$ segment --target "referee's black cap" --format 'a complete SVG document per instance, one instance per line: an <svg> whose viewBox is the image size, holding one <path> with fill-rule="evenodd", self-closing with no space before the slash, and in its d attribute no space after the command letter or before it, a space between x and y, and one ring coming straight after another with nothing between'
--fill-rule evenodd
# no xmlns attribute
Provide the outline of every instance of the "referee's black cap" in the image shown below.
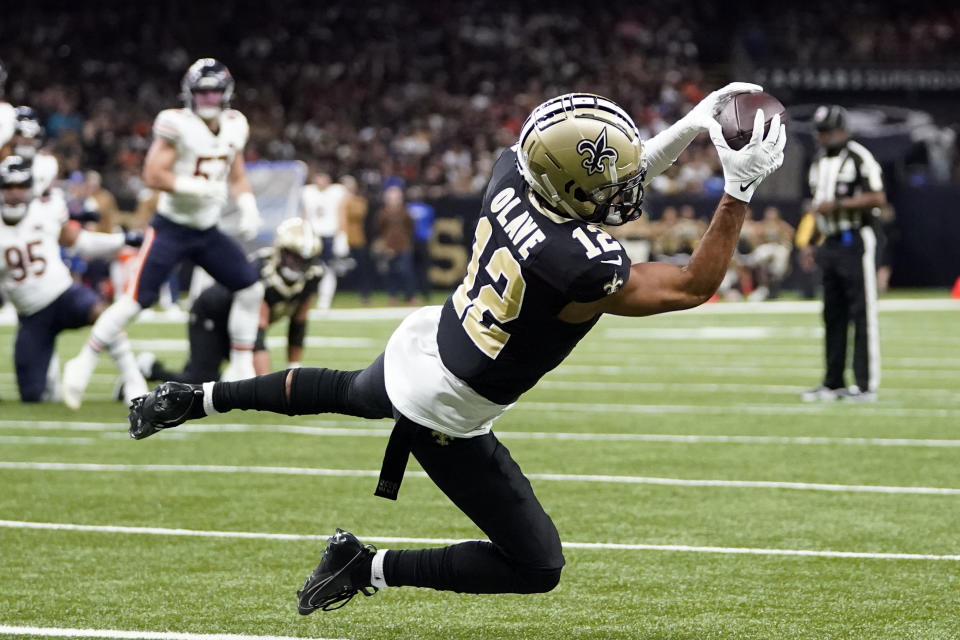
<svg viewBox="0 0 960 640"><path fill-rule="evenodd" d="M821 132L840 129L845 131L847 123L847 113L845 109L838 105L821 105L815 111L812 120L817 131Z"/></svg>

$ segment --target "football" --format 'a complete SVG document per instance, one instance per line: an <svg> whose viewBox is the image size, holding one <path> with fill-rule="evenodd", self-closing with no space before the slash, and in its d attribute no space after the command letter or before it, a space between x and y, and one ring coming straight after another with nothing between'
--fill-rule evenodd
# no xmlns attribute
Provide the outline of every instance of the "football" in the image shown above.
<svg viewBox="0 0 960 640"><path fill-rule="evenodd" d="M786 121L787 115L784 107L781 102L769 94L761 92L754 93L741 93L734 96L715 118L721 124L723 136L732 149L738 150L745 146L751 138L756 110L762 108L765 118L764 136L768 133L771 120L775 114L780 113L782 123Z"/></svg>

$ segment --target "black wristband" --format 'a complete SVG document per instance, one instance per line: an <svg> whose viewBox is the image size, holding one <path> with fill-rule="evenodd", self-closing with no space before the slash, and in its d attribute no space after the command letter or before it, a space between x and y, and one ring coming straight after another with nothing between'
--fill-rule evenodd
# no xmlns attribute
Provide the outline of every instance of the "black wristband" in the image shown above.
<svg viewBox="0 0 960 640"><path fill-rule="evenodd" d="M266 346L265 341L266 337L264 328L258 328L257 335L254 344L254 351L262 351L266 350Z"/></svg>

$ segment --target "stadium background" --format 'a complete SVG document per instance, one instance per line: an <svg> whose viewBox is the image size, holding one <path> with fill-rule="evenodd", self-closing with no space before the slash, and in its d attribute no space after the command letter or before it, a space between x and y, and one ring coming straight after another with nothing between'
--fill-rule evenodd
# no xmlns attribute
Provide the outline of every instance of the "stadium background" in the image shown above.
<svg viewBox="0 0 960 640"><path fill-rule="evenodd" d="M331 2L320 6L288 0L261 5L242 2L198 3L176 1L152 4L98 3L96 10L66 2L18 3L5 8L0 28L0 57L9 66L8 100L38 107L66 179L75 171L96 169L123 210L133 211L144 193L140 172L156 112L178 103L179 80L190 60L209 55L226 61L238 83L234 105L248 116L251 126L248 161L305 161L336 176L355 175L375 212L385 184L398 181L436 207L438 217L459 221L441 226L434 243L434 283L446 289L459 278L464 262L437 244L466 243L477 200L498 151L512 143L527 112L546 97L575 89L609 95L631 111L645 136L653 135L680 116L706 92L732 79L761 82L790 108L792 140L785 167L762 186L755 211L772 202L794 225L800 217L806 162L814 149L806 122L815 104L834 101L852 108L851 133L870 148L882 163L895 218L888 226L894 286L950 286L960 270L960 225L951 205L959 196L960 164L955 144L960 76L960 10L940 2L837 3L821 0L776 7L749 1L729 10L708 2L659 2L655 7L558 3L547 8L534 3L458 2L443 3ZM692 204L700 217L708 217L723 185L713 151L703 135L684 155L675 170L649 193L647 213L655 221L667 205Z"/></svg>
<svg viewBox="0 0 960 640"><path fill-rule="evenodd" d="M476 212L475 199L496 149L510 143L528 110L546 96L575 88L607 94L624 104L650 135L674 120L706 91L731 79L759 80L791 108L791 158L760 194L796 221L809 142L803 127L811 105L830 100L854 107L854 134L880 155L896 210L895 284L933 287L933 292L893 292L880 301L884 382L875 404L802 405L797 396L822 374L822 332L818 303L797 301L705 305L693 312L641 319L605 318L567 361L498 422L497 432L523 467L569 546L562 584L545 596L465 596L420 590L387 590L330 615L296 616L294 595L334 526L345 526L384 548L480 535L411 464L400 501L391 505L371 495L389 424L318 416L291 418L237 412L137 443L126 438L123 410L111 397L116 373L103 361L82 412L15 402L11 325L0 325L0 637L86 636L202 640L183 632L326 638L686 640L722 639L956 640L957 630L960 368L957 303L940 299L959 272L957 127L960 12L945 2L887 2L721 3L667 1L654 4L329 2L4 3L0 20L0 57L9 68L8 99L40 108L70 189L72 172L96 169L126 211L141 198L140 169L156 111L174 105L185 65L202 54L223 58L237 79L237 105L252 122L250 162L316 162L358 178L373 210L392 176L422 187L449 224L448 250ZM337 309L311 317L305 364L353 369L370 363L407 309ZM705 216L717 194L717 170L709 143L699 139L663 191L650 193L649 213L656 219L670 203L691 204ZM186 358L183 318L135 322L129 330L136 350L155 350L174 364ZM60 357L78 352L86 330L62 335ZM274 362L283 362L283 330L268 337Z"/></svg>

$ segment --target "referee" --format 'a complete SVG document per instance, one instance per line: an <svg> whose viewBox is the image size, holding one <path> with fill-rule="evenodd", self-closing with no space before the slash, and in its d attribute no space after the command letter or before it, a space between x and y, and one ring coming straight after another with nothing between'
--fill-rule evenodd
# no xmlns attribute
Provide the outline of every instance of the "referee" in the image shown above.
<svg viewBox="0 0 960 640"><path fill-rule="evenodd" d="M847 113L841 106L819 106L813 117L819 149L809 170L811 206L816 215L816 229L822 240L817 252L817 261L822 271L824 301L823 316L825 326L826 372L821 384L801 395L806 402L838 400L875 401L880 377L880 362L877 308L876 262L877 238L873 224L886 200L880 166L866 147L848 138ZM848 328L851 322L854 326L853 371L855 384L847 388L844 377L847 355Z"/></svg>

